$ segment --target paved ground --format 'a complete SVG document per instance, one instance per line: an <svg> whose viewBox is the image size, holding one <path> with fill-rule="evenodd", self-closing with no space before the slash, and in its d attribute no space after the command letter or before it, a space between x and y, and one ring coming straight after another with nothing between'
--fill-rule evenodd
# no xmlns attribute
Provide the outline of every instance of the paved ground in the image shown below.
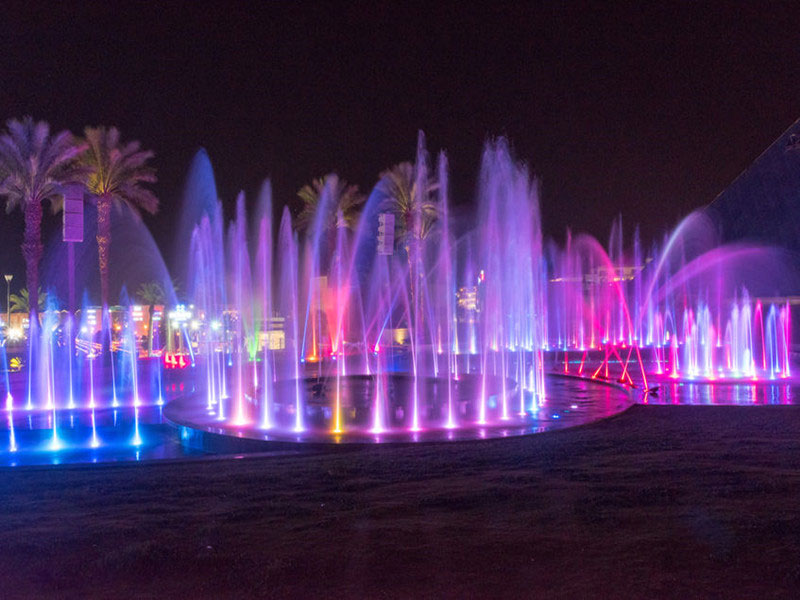
<svg viewBox="0 0 800 600"><path fill-rule="evenodd" d="M424 446L367 448L340 453L142 465L0 470L0 598L582 598L795 598L800 591L800 407L719 407L637 406L611 420L575 429L515 439Z"/></svg>

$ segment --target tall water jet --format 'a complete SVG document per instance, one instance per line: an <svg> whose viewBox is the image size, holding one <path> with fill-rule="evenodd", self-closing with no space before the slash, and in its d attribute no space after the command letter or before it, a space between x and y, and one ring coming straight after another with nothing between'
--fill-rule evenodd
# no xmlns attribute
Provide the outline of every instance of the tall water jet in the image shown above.
<svg viewBox="0 0 800 600"><path fill-rule="evenodd" d="M300 382L300 362L302 358L302 349L299 337L298 316L298 244L292 228L291 216L287 206L282 215L279 232L279 251L283 260L280 283L280 309L288 323L291 336L286 342L289 353L288 370L289 377L293 377L294 383L294 420L293 431L298 432L304 431L303 408L303 400Z"/></svg>
<svg viewBox="0 0 800 600"><path fill-rule="evenodd" d="M234 424L243 425L248 423L248 418L246 412L246 393L244 371L247 354L246 330L245 325L247 310L250 306L252 301L248 298L246 284L249 280L249 262L246 235L246 219L244 201L244 193L239 194L236 204L236 218L229 235L231 251L233 257L234 295L235 306L237 310L235 351L236 385L236 397L234 419Z"/></svg>
<svg viewBox="0 0 800 600"><path fill-rule="evenodd" d="M273 266L272 247L272 197L270 181L264 181L259 198L259 210L261 217L259 221L257 266L260 282L260 304L264 335L264 340L262 352L263 370L261 386L261 412L260 421L262 429L269 429L274 427L272 397L273 392L272 349L272 270Z"/></svg>

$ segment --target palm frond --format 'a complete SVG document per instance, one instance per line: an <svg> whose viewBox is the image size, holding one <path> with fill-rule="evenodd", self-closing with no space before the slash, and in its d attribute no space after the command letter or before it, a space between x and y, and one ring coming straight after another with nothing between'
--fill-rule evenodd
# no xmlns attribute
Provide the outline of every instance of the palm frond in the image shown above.
<svg viewBox="0 0 800 600"><path fill-rule="evenodd" d="M138 140L121 144L119 130L114 127L87 127L84 132L87 149L81 157L81 162L90 172L87 183L88 191L95 196L109 198L116 206L127 205L137 214L142 211L152 214L158 211L159 201L152 191L142 185L157 182L155 169L147 163L154 157L153 151L142 151Z"/></svg>
<svg viewBox="0 0 800 600"><path fill-rule="evenodd" d="M353 229L357 225L361 209L367 197L360 193L358 186L349 184L334 174L321 178L316 178L309 184L304 185L297 193L304 206L294 223L298 231L306 231L312 224L318 216L323 196L326 192L332 194L326 206L326 214L319 216L322 229L327 230L341 226Z"/></svg>
<svg viewBox="0 0 800 600"><path fill-rule="evenodd" d="M134 295L144 304L151 305L163 304L166 300L166 294L162 285L156 281L149 281L141 284Z"/></svg>
<svg viewBox="0 0 800 600"><path fill-rule="evenodd" d="M403 162L382 173L380 177L379 188L384 198L380 209L396 214L396 240L399 245L406 246L415 240L426 239L437 225L441 212L440 204L435 199L435 193L438 188L438 182L431 180L425 181L425 189L419 190L414 164Z"/></svg>
<svg viewBox="0 0 800 600"><path fill-rule="evenodd" d="M66 185L83 184L88 174L87 170L76 159L85 149L85 145L74 138L67 130L51 136L48 123L42 121L36 122L30 116L20 120L12 119L7 122L7 132L0 137L0 194L5 199L7 212L28 203L48 201L53 209L57 210Z"/></svg>
<svg viewBox="0 0 800 600"><path fill-rule="evenodd" d="M30 299L28 290L26 288L22 288L18 294L10 294L9 298L10 304L10 312L15 313L24 313L26 314L30 312ZM38 295L38 307L39 311L43 311L45 308L47 303L48 295L39 288Z"/></svg>

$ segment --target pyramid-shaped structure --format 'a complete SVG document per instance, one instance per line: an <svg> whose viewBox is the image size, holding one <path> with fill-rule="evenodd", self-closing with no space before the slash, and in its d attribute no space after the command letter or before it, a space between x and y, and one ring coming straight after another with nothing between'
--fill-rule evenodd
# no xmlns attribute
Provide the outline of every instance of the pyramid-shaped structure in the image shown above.
<svg viewBox="0 0 800 600"><path fill-rule="evenodd" d="M800 252L800 119L791 126L721 193L715 199L706 209L720 223L722 238L727 242L740 241L761 243L781 247Z"/></svg>

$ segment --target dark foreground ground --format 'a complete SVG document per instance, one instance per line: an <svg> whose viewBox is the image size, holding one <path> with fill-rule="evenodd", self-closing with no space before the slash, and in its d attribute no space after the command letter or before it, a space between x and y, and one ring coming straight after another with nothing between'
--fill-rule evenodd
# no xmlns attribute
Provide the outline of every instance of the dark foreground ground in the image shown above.
<svg viewBox="0 0 800 600"><path fill-rule="evenodd" d="M393 448L383 447L333 454L159 464L0 471L0 598L521 598L693 598L697 597L796 598L800 596L800 407L636 407L610 420L576 429L508 440Z"/></svg>

